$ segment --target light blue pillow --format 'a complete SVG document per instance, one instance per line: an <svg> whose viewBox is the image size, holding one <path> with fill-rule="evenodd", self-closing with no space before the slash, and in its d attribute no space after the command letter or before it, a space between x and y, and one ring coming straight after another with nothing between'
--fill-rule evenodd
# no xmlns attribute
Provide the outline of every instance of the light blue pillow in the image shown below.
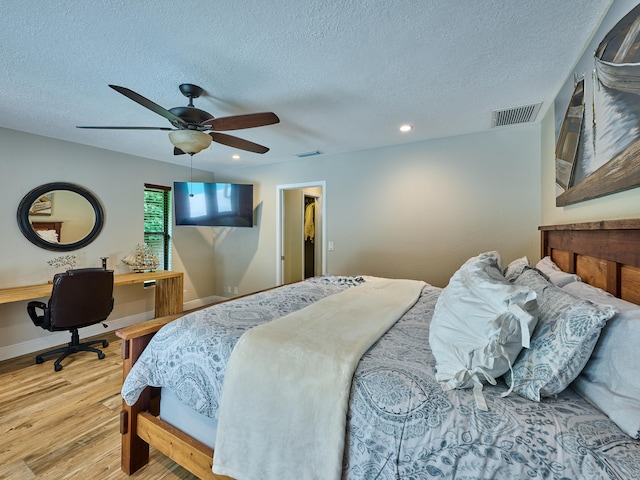
<svg viewBox="0 0 640 480"><path fill-rule="evenodd" d="M640 306L615 297L600 289L582 282L573 282L562 289L579 297L596 303L614 306L620 312L613 318L607 322L588 362L580 374L572 384L572 388L609 416L624 432L636 439L640 438L640 385L637 378L640 367L640 356L637 349L640 344Z"/></svg>
<svg viewBox="0 0 640 480"><path fill-rule="evenodd" d="M550 282L559 287L562 287L573 282L581 281L581 279L578 275L567 273L561 270L549 256L545 256L536 265L535 267L547 276Z"/></svg>
<svg viewBox="0 0 640 480"><path fill-rule="evenodd" d="M522 350L513 367L513 372L508 372L505 376L507 383L513 386L513 391L522 396L535 401L540 401L541 397L558 395L575 379L585 366L598 340L601 330L609 319L615 315L616 311L613 307L607 305L599 306L589 301L580 299L564 291L547 280L536 270L528 269L515 279L514 284L528 287L536 292L539 312L539 319L530 341L530 348Z"/></svg>

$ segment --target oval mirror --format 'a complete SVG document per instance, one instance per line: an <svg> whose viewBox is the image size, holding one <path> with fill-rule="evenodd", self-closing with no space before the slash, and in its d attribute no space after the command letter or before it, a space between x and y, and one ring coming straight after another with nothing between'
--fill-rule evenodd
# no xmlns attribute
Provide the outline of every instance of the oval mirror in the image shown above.
<svg viewBox="0 0 640 480"><path fill-rule="evenodd" d="M60 182L54 182L37 187L28 193L20 202L17 213L17 218L19 227L24 236L30 241L41 248L54 251L69 251L78 249L87 245L95 239L102 229L104 222L104 215L102 207L99 201L91 192L75 184Z"/></svg>

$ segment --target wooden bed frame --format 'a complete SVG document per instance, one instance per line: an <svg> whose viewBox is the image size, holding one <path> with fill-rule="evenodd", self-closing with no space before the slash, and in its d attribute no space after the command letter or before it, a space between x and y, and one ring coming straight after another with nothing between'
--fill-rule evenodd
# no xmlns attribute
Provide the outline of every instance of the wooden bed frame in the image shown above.
<svg viewBox="0 0 640 480"><path fill-rule="evenodd" d="M42 231L53 230L57 232L58 240L60 239L62 224L63 223L59 221L57 222L31 221L32 226L35 231Z"/></svg>
<svg viewBox="0 0 640 480"><path fill-rule="evenodd" d="M539 227L541 234L541 256L549 256L566 272L578 274L584 282L601 288L630 302L640 304L640 219L581 223ZM129 476L149 462L149 446L151 445L201 479L223 480L229 477L212 474L213 450L158 418L160 389L147 387L141 395L137 403L129 408L124 401L120 419L120 429L122 436L122 448L121 467ZM126 376L154 334L165 324L183 315L182 313L149 321L117 331L117 336L122 339L123 351L123 378Z"/></svg>

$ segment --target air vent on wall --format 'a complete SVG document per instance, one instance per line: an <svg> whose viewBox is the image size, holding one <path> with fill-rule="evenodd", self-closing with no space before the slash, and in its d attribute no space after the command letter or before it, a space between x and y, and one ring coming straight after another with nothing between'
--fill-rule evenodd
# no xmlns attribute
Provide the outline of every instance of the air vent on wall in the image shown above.
<svg viewBox="0 0 640 480"><path fill-rule="evenodd" d="M492 112L492 128L501 126L532 122L534 121L540 108L542 103L500 110L496 110Z"/></svg>

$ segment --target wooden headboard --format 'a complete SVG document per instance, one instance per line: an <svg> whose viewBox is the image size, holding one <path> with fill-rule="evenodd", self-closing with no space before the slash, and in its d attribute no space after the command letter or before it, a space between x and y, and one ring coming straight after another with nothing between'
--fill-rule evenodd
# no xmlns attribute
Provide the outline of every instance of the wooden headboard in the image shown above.
<svg viewBox="0 0 640 480"><path fill-rule="evenodd" d="M579 275L583 281L607 291L616 296L640 305L640 219L630 219L580 223L539 227L541 234L541 256L550 256L562 270Z"/></svg>

